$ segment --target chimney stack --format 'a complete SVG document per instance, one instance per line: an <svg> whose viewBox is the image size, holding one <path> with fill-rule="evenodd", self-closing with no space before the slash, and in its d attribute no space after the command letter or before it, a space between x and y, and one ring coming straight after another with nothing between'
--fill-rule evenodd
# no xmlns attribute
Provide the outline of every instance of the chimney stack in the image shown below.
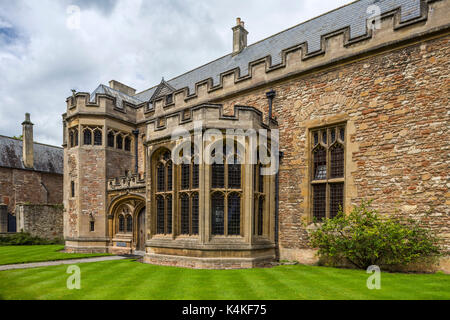
<svg viewBox="0 0 450 320"><path fill-rule="evenodd" d="M22 136L23 146L23 159L24 165L25 167L30 169L34 168L34 155L33 128L33 124L30 119L30 114L26 112L25 116L25 120L22 124L23 128Z"/></svg>
<svg viewBox="0 0 450 320"><path fill-rule="evenodd" d="M233 55L239 54L246 46L247 48L247 38L248 32L245 28L245 25L243 21L242 22L240 17L235 20L237 21L236 26L232 28L233 32Z"/></svg>

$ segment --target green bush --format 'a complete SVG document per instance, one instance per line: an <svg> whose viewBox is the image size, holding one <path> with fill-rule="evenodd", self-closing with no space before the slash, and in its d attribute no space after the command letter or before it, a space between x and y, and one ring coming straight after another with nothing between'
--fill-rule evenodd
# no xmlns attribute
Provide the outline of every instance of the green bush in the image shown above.
<svg viewBox="0 0 450 320"><path fill-rule="evenodd" d="M19 232L21 233L15 233L13 234L0 237L0 246L13 245L44 245L61 244L64 242L60 239L56 239L50 240L44 239L30 235L29 233Z"/></svg>
<svg viewBox="0 0 450 320"><path fill-rule="evenodd" d="M325 220L311 235L311 242L312 246L319 249L319 256L327 260L336 261L346 260L358 268L365 269L372 265L404 265L425 260L434 262L440 254L440 249L438 245L438 239L427 229L423 228L416 222L412 220L405 220L398 217L391 218L387 217L382 217L374 210L369 209L370 203L363 201L361 205L354 208L349 215L345 215L341 210L336 218Z"/></svg>

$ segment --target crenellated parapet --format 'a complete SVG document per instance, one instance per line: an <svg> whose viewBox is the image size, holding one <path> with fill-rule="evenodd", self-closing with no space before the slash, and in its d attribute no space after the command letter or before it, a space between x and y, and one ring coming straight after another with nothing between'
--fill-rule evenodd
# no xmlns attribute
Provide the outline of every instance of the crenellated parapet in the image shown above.
<svg viewBox="0 0 450 320"><path fill-rule="evenodd" d="M93 98L89 93L83 92L77 92L66 99L67 109L66 120L70 121L75 116L92 116L97 117L102 116L114 118L118 120L133 124L137 123L136 122L137 109L139 106L131 102L106 93L94 93ZM142 103L141 109L145 107L146 103Z"/></svg>
<svg viewBox="0 0 450 320"><path fill-rule="evenodd" d="M144 121L187 107L204 103L214 103L231 95L256 88L291 77L305 75L309 73L353 60L414 41L418 38L444 32L449 29L448 17L450 13L450 0L394 1L387 0L378 2L368 1L356 2L294 27L272 37L261 41L246 48L239 54L226 56L184 74L166 82L177 89L165 95L160 96L146 106L140 105L138 111L138 121ZM133 96L147 102L159 87L157 86ZM277 52L273 51L278 49L277 45L263 47L263 43L269 40L273 43L282 42L288 46ZM372 5L380 7L380 15L370 18L369 10ZM356 17L350 17L353 9ZM354 10L359 5L359 11Z"/></svg>

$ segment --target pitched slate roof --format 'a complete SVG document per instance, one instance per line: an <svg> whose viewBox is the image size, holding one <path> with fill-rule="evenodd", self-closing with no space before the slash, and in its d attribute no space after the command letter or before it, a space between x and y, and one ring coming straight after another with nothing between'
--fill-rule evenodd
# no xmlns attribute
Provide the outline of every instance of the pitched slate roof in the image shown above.
<svg viewBox="0 0 450 320"><path fill-rule="evenodd" d="M34 170L37 171L51 173L63 174L63 148L56 147L38 143L34 143ZM23 163L23 158L22 149L23 141L4 136L0 136L0 167L20 169L26 169Z"/></svg>
<svg viewBox="0 0 450 320"><path fill-rule="evenodd" d="M108 86L101 84L100 84L94 92L92 92L90 96L90 100L91 102L95 102L95 96L97 93L100 94L106 94L112 96L116 98L116 107L121 108L123 108L123 101L125 101L135 105L138 105L146 101L144 101L139 99L139 98L132 96L130 96L124 93L117 90L113 89Z"/></svg>
<svg viewBox="0 0 450 320"><path fill-rule="evenodd" d="M367 19L372 18L374 12L367 9L372 5L379 6L381 15L400 8L401 14L401 24L421 17L421 0L359 0L300 24L246 47L243 51L236 55L229 54L172 79L166 82L177 90L189 87L189 94L194 93L196 83L209 79L213 79L213 86L220 84L220 74L239 67L241 77L248 75L250 62L269 56L271 57L272 66L282 63L282 51L306 42L310 54L321 50L321 40L322 36L350 27L350 40L363 36L367 34ZM150 100L158 89L159 85L139 93L132 97L127 96L126 99L133 98L141 103Z"/></svg>

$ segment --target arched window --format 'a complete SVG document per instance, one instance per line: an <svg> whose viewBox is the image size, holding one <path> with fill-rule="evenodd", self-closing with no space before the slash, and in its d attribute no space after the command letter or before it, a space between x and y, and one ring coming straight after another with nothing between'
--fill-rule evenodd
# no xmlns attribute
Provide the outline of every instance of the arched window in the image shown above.
<svg viewBox="0 0 450 320"><path fill-rule="evenodd" d="M94 145L99 146L101 146L103 143L102 137L102 133L101 129L96 129L94 132Z"/></svg>
<svg viewBox="0 0 450 320"><path fill-rule="evenodd" d="M190 207L192 208L191 215L192 215L191 219L192 223L191 228L192 229L191 234L196 235L198 235L199 231L199 194L197 193L193 193L192 195L191 202L192 206Z"/></svg>
<svg viewBox="0 0 450 320"><path fill-rule="evenodd" d="M116 137L116 148L122 150L123 148L123 136L120 134L119 133Z"/></svg>
<svg viewBox="0 0 450 320"><path fill-rule="evenodd" d="M173 164L171 160L171 153L169 151L155 153L155 157L156 167L154 167L155 173L156 201L157 225L157 234L172 234L173 212Z"/></svg>
<svg viewBox="0 0 450 320"><path fill-rule="evenodd" d="M125 137L125 151L131 151L131 141L130 137L126 136L128 137Z"/></svg>
<svg viewBox="0 0 450 320"><path fill-rule="evenodd" d="M341 125L318 129L312 132L312 172L311 183L312 205L312 216L319 221L328 218L334 218L342 207L344 203L345 163L345 127Z"/></svg>
<svg viewBox="0 0 450 320"><path fill-rule="evenodd" d="M241 176L242 172L242 165L237 153L237 143L233 140L235 154L227 154L226 146L223 147L223 151L220 155L224 160L224 164L218 163L211 164L211 208L212 230L213 235L241 235L241 206L242 180ZM218 158L215 149L212 155L216 160Z"/></svg>
<svg viewBox="0 0 450 320"><path fill-rule="evenodd" d="M110 131L109 130L107 138L108 142L108 147L114 148L114 144L115 138L114 132Z"/></svg>
<svg viewBox="0 0 450 320"><path fill-rule="evenodd" d="M127 227L127 231L128 233L132 233L133 229L133 220L131 215L127 215L126 220Z"/></svg>
<svg viewBox="0 0 450 320"><path fill-rule="evenodd" d="M182 191L179 194L180 220L180 226L179 233L183 235L198 235L199 203L198 199L199 179L199 168L198 164L195 164L195 160L198 154L195 149L194 145L191 146L191 154L192 158L183 158L184 162L178 166L178 170L180 177L179 189ZM181 158L183 156L181 152L180 154Z"/></svg>
<svg viewBox="0 0 450 320"><path fill-rule="evenodd" d="M125 219L123 215L119 215L119 232L125 232Z"/></svg>
<svg viewBox="0 0 450 320"><path fill-rule="evenodd" d="M90 129L86 128L83 132L83 141L84 145L92 145L92 133Z"/></svg>

